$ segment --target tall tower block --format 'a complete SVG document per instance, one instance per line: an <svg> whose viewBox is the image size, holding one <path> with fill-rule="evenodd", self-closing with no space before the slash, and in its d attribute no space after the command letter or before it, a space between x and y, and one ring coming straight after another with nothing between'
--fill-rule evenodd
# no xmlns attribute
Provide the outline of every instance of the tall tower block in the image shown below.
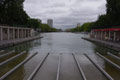
<svg viewBox="0 0 120 80"><path fill-rule="evenodd" d="M48 19L47 22L47 24L51 27L53 27L53 20L52 19Z"/></svg>

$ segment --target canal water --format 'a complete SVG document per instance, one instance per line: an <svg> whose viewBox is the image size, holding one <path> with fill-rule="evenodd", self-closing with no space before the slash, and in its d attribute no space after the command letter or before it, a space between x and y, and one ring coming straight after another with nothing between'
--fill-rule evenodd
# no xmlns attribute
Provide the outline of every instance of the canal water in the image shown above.
<svg viewBox="0 0 120 80"><path fill-rule="evenodd" d="M84 55L85 52L87 54L97 63L107 72L116 80L120 80L120 71L116 70L117 69L113 67L107 63L102 59L95 54L97 52L108 58L117 64L120 65L120 62L112 58L107 55L107 52L110 52L114 54L119 56L118 53L118 52L93 43L85 40L81 39L81 37L88 37L88 35L82 34L71 33L67 33L61 32L63 33L43 33L39 34L44 37L43 38L28 42L17 45L16 46L7 48L6 51L16 50L18 52L14 53L17 54L22 51L27 51L27 53L22 56L24 57L17 58L15 61L17 62L12 62L8 64L4 65L4 67L0 68L1 71L0 76L1 76L15 66L21 61L22 61L27 57L36 52L38 52L38 54L25 64L9 76L5 79L8 80L26 80L30 75L33 71L37 65L47 53L50 53L50 55L45 62L42 67L40 71L39 70L34 79L35 80L55 80L57 68L58 60L58 56L61 52L62 54L61 68L60 75L60 80L82 80L73 58L71 54L74 53L75 53L88 80L108 80L104 76ZM10 57L14 55L15 54L8 56ZM1 56L2 54L2 53L0 54Z"/></svg>

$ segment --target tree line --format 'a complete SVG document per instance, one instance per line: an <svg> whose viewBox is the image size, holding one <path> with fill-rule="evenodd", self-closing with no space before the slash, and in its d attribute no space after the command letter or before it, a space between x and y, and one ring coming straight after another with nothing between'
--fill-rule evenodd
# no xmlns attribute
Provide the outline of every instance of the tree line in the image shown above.
<svg viewBox="0 0 120 80"><path fill-rule="evenodd" d="M76 26L78 27L69 30L69 31L76 32L82 32L83 31L88 32L92 30L90 29L96 29L111 28L119 28L120 26L120 0L106 0L107 4L106 5L107 10L106 8L106 14L102 15L99 16L97 20L98 21L93 22L89 22L85 23L81 26Z"/></svg>
<svg viewBox="0 0 120 80"><path fill-rule="evenodd" d="M54 28L52 28L46 24L43 24L37 19L30 18L26 12L25 12L23 8L24 8L23 3L25 0L0 0L0 25L8 25L18 27L23 27L34 28L36 30L38 28L42 29L40 30L45 32L50 31L48 32L55 31L57 30Z"/></svg>
<svg viewBox="0 0 120 80"><path fill-rule="evenodd" d="M32 18L28 20L28 25L26 25L30 28L34 28L34 30L37 30L41 32L54 32L59 31L55 28L51 27L47 24L42 24L40 20L38 19L34 19Z"/></svg>

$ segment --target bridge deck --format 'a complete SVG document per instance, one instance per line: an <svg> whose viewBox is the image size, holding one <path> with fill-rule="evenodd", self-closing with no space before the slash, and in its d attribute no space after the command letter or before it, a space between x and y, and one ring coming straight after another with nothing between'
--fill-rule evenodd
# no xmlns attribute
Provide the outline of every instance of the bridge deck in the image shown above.
<svg viewBox="0 0 120 80"><path fill-rule="evenodd" d="M64 53L60 54L42 54L38 53L29 60L29 61L22 65L18 68L3 79L0 78L0 80L18 80L108 80L106 76L102 73L101 72L98 68L94 66L90 60L84 55L78 54L68 54ZM17 64L13 66L9 69L5 69L8 67L3 67L4 65L0 67L0 72L2 72L3 72L3 74L1 73L0 76L2 77L12 69L16 66L18 65L27 58L31 56L33 54L28 55L30 56L22 55L27 57L25 58L24 56L23 60L20 60L19 62L15 62L15 60L11 61L12 63L8 63L6 66L8 66L12 64L13 63L15 63ZM18 60L20 59L22 58L18 58ZM6 71L4 72L4 70L8 70ZM77 63L78 61L78 65ZM17 79L18 78L20 79Z"/></svg>

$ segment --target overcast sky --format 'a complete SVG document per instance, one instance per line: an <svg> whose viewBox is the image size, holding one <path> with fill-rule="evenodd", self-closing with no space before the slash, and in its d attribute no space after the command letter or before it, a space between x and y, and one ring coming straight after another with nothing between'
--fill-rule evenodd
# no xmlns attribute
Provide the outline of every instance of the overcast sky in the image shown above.
<svg viewBox="0 0 120 80"><path fill-rule="evenodd" d="M24 8L27 13L30 17L35 18L41 19L43 23L46 23L47 19L53 19L54 23L54 27L59 28L65 29L68 28L76 27L77 23L81 23L82 24L86 22L91 22L97 20L98 15L105 14L106 12L106 6L105 8L106 1L104 0L25 0L24 4Z"/></svg>

